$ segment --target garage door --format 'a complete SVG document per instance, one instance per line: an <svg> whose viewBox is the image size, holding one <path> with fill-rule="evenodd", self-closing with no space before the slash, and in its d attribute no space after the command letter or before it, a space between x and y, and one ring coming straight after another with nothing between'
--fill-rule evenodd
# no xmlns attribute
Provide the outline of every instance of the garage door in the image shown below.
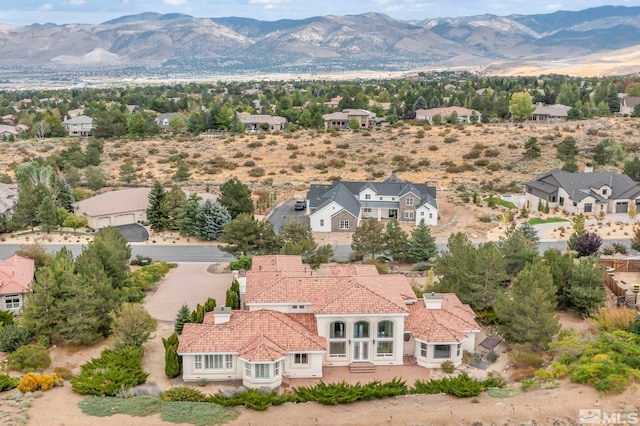
<svg viewBox="0 0 640 426"><path fill-rule="evenodd" d="M114 221L114 226L118 226L123 225L132 224L136 223L134 214L128 214L124 215L121 215L115 216Z"/></svg>
<svg viewBox="0 0 640 426"><path fill-rule="evenodd" d="M98 219L98 229L104 228L109 226L111 225L111 221L109 217L103 217Z"/></svg>
<svg viewBox="0 0 640 426"><path fill-rule="evenodd" d="M616 213L627 213L628 211L628 202L617 202L616 205Z"/></svg>

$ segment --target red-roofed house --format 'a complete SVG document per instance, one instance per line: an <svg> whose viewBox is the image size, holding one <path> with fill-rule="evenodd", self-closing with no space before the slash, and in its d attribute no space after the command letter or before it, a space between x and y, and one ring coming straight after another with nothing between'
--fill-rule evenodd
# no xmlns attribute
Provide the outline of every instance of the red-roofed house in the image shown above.
<svg viewBox="0 0 640 426"><path fill-rule="evenodd" d="M473 311L453 294L427 294L421 300L416 297L406 277L402 275L379 275L374 268L355 266L324 267L316 272L302 263L299 256L260 256L253 258L252 269L239 278L244 310L231 311L227 308L220 308L208 315L203 324L185 324L178 351L183 358L183 377L184 381L211 380L242 380L245 386L255 388L265 386L273 389L281 384L283 377L296 378L322 377L322 367L367 365L373 367L384 365L403 365L405 357L415 357L415 363L426 368L437 368L446 360L460 365L464 350L473 351L475 347L475 335L479 330Z"/></svg>
<svg viewBox="0 0 640 426"><path fill-rule="evenodd" d="M31 292L31 283L34 279L35 265L32 259L22 257L14 253L10 258L0 261L0 309L10 311L14 313L19 313L25 301L26 295Z"/></svg>

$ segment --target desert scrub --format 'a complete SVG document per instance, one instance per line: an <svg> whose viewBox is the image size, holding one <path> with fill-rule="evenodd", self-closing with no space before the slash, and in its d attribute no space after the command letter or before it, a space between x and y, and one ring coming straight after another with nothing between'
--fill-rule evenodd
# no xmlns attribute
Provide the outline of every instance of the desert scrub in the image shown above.
<svg viewBox="0 0 640 426"><path fill-rule="evenodd" d="M175 386L165 391L160 394L160 398L164 401L175 401L198 402L205 402L207 397L204 393L199 390L190 387L184 386Z"/></svg>
<svg viewBox="0 0 640 426"><path fill-rule="evenodd" d="M55 386L63 386L64 380L55 373L51 375L40 375L33 373L27 373L20 381L17 387L22 393L38 391L36 390L46 391Z"/></svg>

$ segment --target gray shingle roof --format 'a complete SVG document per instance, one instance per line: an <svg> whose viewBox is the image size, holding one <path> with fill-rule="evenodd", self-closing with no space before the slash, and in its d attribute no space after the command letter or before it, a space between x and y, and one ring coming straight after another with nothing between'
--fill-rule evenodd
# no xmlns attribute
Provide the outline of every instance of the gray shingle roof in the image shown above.
<svg viewBox="0 0 640 426"><path fill-rule="evenodd" d="M539 179L526 183L527 186L541 190L547 193L552 193L560 186L568 193L572 200L579 201L590 195L594 197L601 202L606 202L606 200L591 190L592 188L597 189L607 184L612 188L609 199L613 199L628 198L632 195L640 192L640 184L634 181L628 175L611 172L575 173L568 172L561 170L553 170Z"/></svg>

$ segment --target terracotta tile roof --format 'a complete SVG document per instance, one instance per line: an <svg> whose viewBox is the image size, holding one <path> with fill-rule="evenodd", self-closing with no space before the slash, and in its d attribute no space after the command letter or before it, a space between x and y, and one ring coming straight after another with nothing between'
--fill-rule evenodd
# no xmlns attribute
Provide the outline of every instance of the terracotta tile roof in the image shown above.
<svg viewBox="0 0 640 426"><path fill-rule="evenodd" d="M442 293L442 309L427 309L423 301L419 299L417 303L409 305L410 314L405 323L405 331L409 331L413 334L414 338L427 342L460 342L466 338L465 331L472 330L478 330L479 327L475 320L475 315L469 307L461 303L455 294L451 293Z"/></svg>
<svg viewBox="0 0 640 426"><path fill-rule="evenodd" d="M255 337L253 341L249 342L244 348L238 352L238 356L245 360L250 362L263 361L275 361L283 358L286 354L286 350L275 342L264 335L260 335Z"/></svg>
<svg viewBox="0 0 640 426"><path fill-rule="evenodd" d="M252 260L252 266L251 271L276 272L289 271L287 272L302 271L306 271L311 270L310 266L302 263L301 256L287 255L269 255L267 256L254 256Z"/></svg>
<svg viewBox="0 0 640 426"><path fill-rule="evenodd" d="M327 341L322 337L318 336L300 323L292 318L294 316L275 311L265 310L255 311L232 311L230 321L219 325L201 324L185 324L178 348L178 354L199 353L216 353L225 352L241 354L242 358L250 357L252 361L272 361L272 357L284 352L295 351L325 351Z"/></svg>
<svg viewBox="0 0 640 426"><path fill-rule="evenodd" d="M30 285L34 278L35 268L34 260L15 254L7 259L0 261L0 295L23 293L31 292Z"/></svg>
<svg viewBox="0 0 640 426"><path fill-rule="evenodd" d="M323 269L321 268L318 272L319 275L324 274L324 275L341 276L378 276L379 274L375 266L373 265L330 265Z"/></svg>

